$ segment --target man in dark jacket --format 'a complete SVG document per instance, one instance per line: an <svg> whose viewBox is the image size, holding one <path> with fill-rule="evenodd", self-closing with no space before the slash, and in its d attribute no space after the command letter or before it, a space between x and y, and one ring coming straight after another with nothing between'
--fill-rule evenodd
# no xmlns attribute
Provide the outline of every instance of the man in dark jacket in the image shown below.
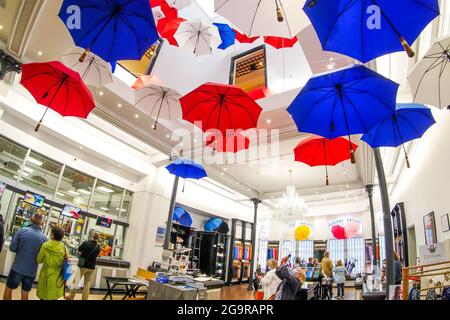
<svg viewBox="0 0 450 320"><path fill-rule="evenodd" d="M297 292L301 287L301 283L298 279L297 270L295 274L291 274L286 264L289 259L289 255L288 257L283 258L281 262L281 266L276 270L276 274L282 281L275 295L275 300L295 300Z"/></svg>
<svg viewBox="0 0 450 320"><path fill-rule="evenodd" d="M90 288L92 283L95 271L96 265L96 259L100 252L100 245L98 244L99 234L95 233L93 236L92 240L83 242L78 249L80 256L78 265L80 269L80 279L84 277L84 284L83 289L82 300L88 300L90 292ZM72 300L75 298L76 290L76 285L74 285L70 293L68 299Z"/></svg>

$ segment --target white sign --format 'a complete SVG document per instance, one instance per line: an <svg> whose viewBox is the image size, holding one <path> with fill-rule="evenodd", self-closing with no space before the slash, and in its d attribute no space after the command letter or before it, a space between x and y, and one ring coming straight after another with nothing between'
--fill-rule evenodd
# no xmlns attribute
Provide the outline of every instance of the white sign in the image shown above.
<svg viewBox="0 0 450 320"><path fill-rule="evenodd" d="M445 244L443 243L438 243L434 244L421 246L419 246L419 251L420 263L421 265L437 263L446 261L445 252Z"/></svg>

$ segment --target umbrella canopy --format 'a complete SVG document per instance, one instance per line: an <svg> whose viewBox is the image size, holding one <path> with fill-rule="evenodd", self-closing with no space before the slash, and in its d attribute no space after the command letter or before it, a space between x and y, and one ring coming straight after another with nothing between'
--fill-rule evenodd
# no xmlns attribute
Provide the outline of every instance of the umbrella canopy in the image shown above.
<svg viewBox="0 0 450 320"><path fill-rule="evenodd" d="M158 35L150 4L148 0L71 0L65 0L62 5L59 16L69 30L76 45L87 50L80 59L80 61L84 60L87 52L92 51L93 52L108 62L114 62L120 60L140 60L145 53L158 39ZM73 21L72 10L68 7L77 6L82 14L82 20L78 26L73 25Z"/></svg>
<svg viewBox="0 0 450 320"><path fill-rule="evenodd" d="M264 41L267 45L268 44L277 49L287 48L291 48L292 47L298 42L298 38L296 37L292 38L292 39L277 37L266 37L268 36L264 37Z"/></svg>
<svg viewBox="0 0 450 320"><path fill-rule="evenodd" d="M174 36L179 46L192 53L197 56L204 55L212 54L222 42L218 29L212 25L204 25L200 19L195 20L182 22Z"/></svg>
<svg viewBox="0 0 450 320"><path fill-rule="evenodd" d="M336 225L331 228L331 232L332 234L335 238L340 240L347 239L347 236L346 236L344 227L343 227L339 225Z"/></svg>
<svg viewBox="0 0 450 320"><path fill-rule="evenodd" d="M181 109L179 101L181 96L177 91L161 86L153 85L149 85L136 91L135 94L136 107L146 114L156 120L153 127L156 130L158 122L160 118L166 119L170 121L181 117Z"/></svg>
<svg viewBox="0 0 450 320"><path fill-rule="evenodd" d="M218 134L213 134L207 137L206 146L210 148L214 148L215 151L222 152L227 152L236 153L243 150L247 150L250 144L250 140L241 133L242 132L237 131L233 134L224 135L217 131Z"/></svg>
<svg viewBox="0 0 450 320"><path fill-rule="evenodd" d="M174 46L178 46L177 40L176 40L174 36L178 29L181 23L185 22L186 20L182 18L177 17L175 18L169 18L165 17L165 18L160 19L157 24L157 28L160 35L167 40L170 44Z"/></svg>
<svg viewBox="0 0 450 320"><path fill-rule="evenodd" d="M414 101L415 102L432 105L441 108L450 108L450 36L434 43L432 47L413 69L408 77L409 82L413 93Z"/></svg>
<svg viewBox="0 0 450 320"><path fill-rule="evenodd" d="M261 37L257 36L253 37L249 37L246 35L241 33L235 29L232 30L234 31L236 36L236 40L241 43L252 43L259 39Z"/></svg>
<svg viewBox="0 0 450 320"><path fill-rule="evenodd" d="M187 159L180 159L171 163L170 165L166 166L166 169L172 174L179 177L186 179L197 179L197 180L208 176L203 166L194 162L194 161ZM184 181L183 188L183 193L185 189L185 179Z"/></svg>
<svg viewBox="0 0 450 320"><path fill-rule="evenodd" d="M176 206L174 209L173 214L173 221L177 222L182 225L186 227L191 227L193 221L191 216L189 212L183 208L181 207Z"/></svg>
<svg viewBox="0 0 450 320"><path fill-rule="evenodd" d="M409 141L420 138L435 122L430 109L424 105L414 104L399 104L396 109L395 113L376 126L366 134L362 136L362 140L369 144L372 148L385 147L397 147L402 145L404 150L407 167L410 167L408 156L404 144Z"/></svg>
<svg viewBox="0 0 450 320"><path fill-rule="evenodd" d="M301 9L306 1L304 0L248 0L244 1L240 0L214 0L215 12L226 18L238 28L250 37L257 36L274 36L292 38L311 23Z"/></svg>
<svg viewBox="0 0 450 320"><path fill-rule="evenodd" d="M218 218L213 218L209 220L204 224L204 230L208 232L216 231L223 222L222 219Z"/></svg>
<svg viewBox="0 0 450 320"><path fill-rule="evenodd" d="M351 149L356 151L358 146L344 138L338 138L331 140L324 138L316 138L312 137L300 142L294 150L295 157L295 161L302 162L312 167L317 166L326 166L326 185L329 185L328 166L334 166L351 158L351 155L348 151L350 142L352 145Z"/></svg>
<svg viewBox="0 0 450 320"><path fill-rule="evenodd" d="M227 135L227 130L246 130L252 128L256 128L262 108L240 88L235 86L229 85L210 83L206 83L186 95L180 99L184 119L200 127L204 132L210 129L217 129L223 134Z"/></svg>
<svg viewBox="0 0 450 320"><path fill-rule="evenodd" d="M410 47L427 25L439 15L439 5L438 0L397 0L393 1L385 0L319 0L308 0L304 7L304 11L308 16L322 44L324 50L337 52L354 58L364 63L386 54L399 51L406 50L410 57L414 56L414 52Z"/></svg>
<svg viewBox="0 0 450 320"><path fill-rule="evenodd" d="M131 87L135 91L143 88L150 85L163 86L163 82L155 76L151 75L144 75L138 77Z"/></svg>
<svg viewBox="0 0 450 320"><path fill-rule="evenodd" d="M222 42L218 47L220 49L224 50L229 47L235 44L236 39L236 35L232 28L227 24L219 23L213 23L218 29Z"/></svg>
<svg viewBox="0 0 450 320"><path fill-rule="evenodd" d="M100 88L108 84L113 82L113 78L111 65L96 55L90 52L87 54L85 59L80 63L80 58L83 54L85 50L81 48L76 47L61 57L64 64L81 75L82 80L87 84L96 87Z"/></svg>
<svg viewBox="0 0 450 320"><path fill-rule="evenodd" d="M21 83L33 96L38 103L47 107L41 119L35 129L37 133L49 108L57 112L63 116L72 116L82 118L86 118L95 106L95 103L91 93L82 80L79 74L57 61L52 61L54 62L22 64L22 74Z"/></svg>
<svg viewBox="0 0 450 320"><path fill-rule="evenodd" d="M168 5L171 7L175 8L179 10L183 9L191 5L191 0L166 0Z"/></svg>
<svg viewBox="0 0 450 320"><path fill-rule="evenodd" d="M348 136L350 142L352 134L368 133L372 128L394 113L396 104L396 97L398 89L398 84L361 65L357 65L334 72L328 73L311 78L292 103L288 110L300 131L316 134L329 139L344 136ZM350 143L351 161L355 163L353 144Z"/></svg>

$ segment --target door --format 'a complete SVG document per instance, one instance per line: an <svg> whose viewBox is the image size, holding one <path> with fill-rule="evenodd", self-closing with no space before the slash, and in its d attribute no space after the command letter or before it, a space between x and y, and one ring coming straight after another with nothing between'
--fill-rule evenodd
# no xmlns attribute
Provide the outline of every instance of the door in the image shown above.
<svg viewBox="0 0 450 320"><path fill-rule="evenodd" d="M417 265L417 254L416 239L415 226L412 226L408 228L408 235L407 233L408 240L408 252L410 265Z"/></svg>

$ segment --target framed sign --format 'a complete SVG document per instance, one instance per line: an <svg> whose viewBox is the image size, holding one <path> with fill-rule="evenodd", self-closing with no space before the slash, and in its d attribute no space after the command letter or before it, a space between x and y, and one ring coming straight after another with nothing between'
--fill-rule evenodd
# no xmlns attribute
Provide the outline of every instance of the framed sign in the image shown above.
<svg viewBox="0 0 450 320"><path fill-rule="evenodd" d="M166 229L166 227L162 226L158 226L157 229L156 237L155 242L155 246L162 247L164 244Z"/></svg>
<svg viewBox="0 0 450 320"><path fill-rule="evenodd" d="M445 214L441 216L441 220L442 232L445 232L450 231L450 226L449 215L447 214Z"/></svg>
<svg viewBox="0 0 450 320"><path fill-rule="evenodd" d="M430 245L436 243L437 243L436 224L435 219L434 212L430 212L430 213L424 216L423 219L424 228L425 236L425 241L426 245Z"/></svg>
<svg viewBox="0 0 450 320"><path fill-rule="evenodd" d="M446 261L445 246L445 244L441 242L442 243L437 243L429 245L421 246L419 246L419 257L421 265L430 264L444 262Z"/></svg>

